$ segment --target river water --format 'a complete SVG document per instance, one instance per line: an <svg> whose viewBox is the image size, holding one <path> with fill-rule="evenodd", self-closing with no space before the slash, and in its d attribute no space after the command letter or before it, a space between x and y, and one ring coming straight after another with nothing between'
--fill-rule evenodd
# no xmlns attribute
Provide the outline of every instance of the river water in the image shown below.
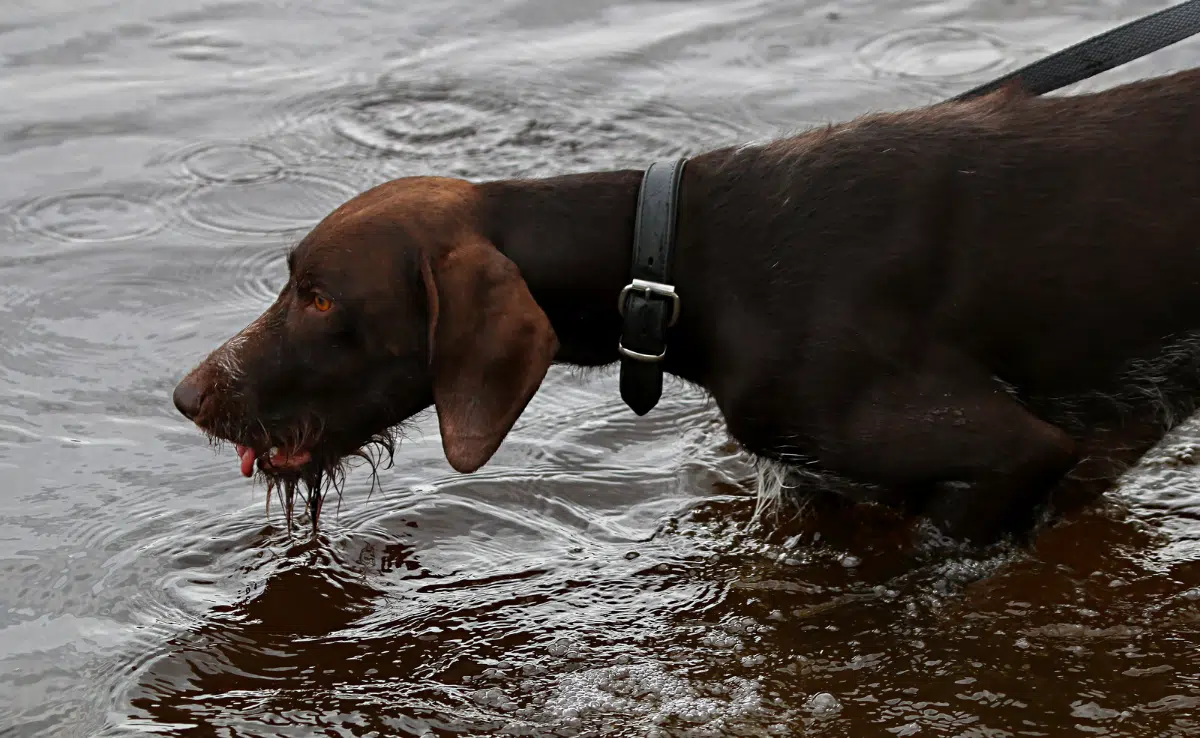
<svg viewBox="0 0 1200 738"><path fill-rule="evenodd" d="M1105 502L1043 534L1031 548L964 552L925 536L915 548L887 519L836 511L771 528L751 525L753 478L699 393L674 385L654 413L638 420L620 402L613 373L585 377L555 369L498 455L477 475L456 476L444 461L431 415L373 489L367 472L352 474L338 513L324 515L320 539L288 538L279 508L238 474L232 449L218 456L170 404L171 387L196 360L267 306L284 279L283 252L324 214L354 193L390 177L432 172L478 179L616 167L802 129L864 112L928 104L1165 3L1109 0L662 1L432 0L293 3L252 0L7 0L0 12L0 736L911 735L984 736L1200 736L1200 500L1192 448L1200 429L1176 433ZM1078 86L1087 90L1196 64L1200 43L1186 42Z"/></svg>

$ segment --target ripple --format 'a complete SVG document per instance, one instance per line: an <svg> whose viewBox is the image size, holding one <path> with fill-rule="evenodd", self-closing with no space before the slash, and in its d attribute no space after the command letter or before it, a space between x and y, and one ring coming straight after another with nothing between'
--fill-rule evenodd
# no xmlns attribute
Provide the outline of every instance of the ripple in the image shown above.
<svg viewBox="0 0 1200 738"><path fill-rule="evenodd" d="M498 143L505 135L513 133L496 114L505 111L484 104L488 101L454 100L445 95L426 94L403 98L380 96L353 106L335 121L335 130L354 143L369 148L391 152L405 152L418 148L424 151L431 147L453 146L465 139L489 138Z"/></svg>
<svg viewBox="0 0 1200 738"><path fill-rule="evenodd" d="M716 430L718 435L724 432L715 409L704 404L702 391L691 389L666 388L667 395L652 418L635 416L620 398L615 381L606 392L601 385L581 389L579 403L563 403L558 388L544 387L522 418L522 426L530 426L526 433L536 436L523 445L517 436L504 452L506 457L519 450L522 462L557 469L569 468L575 471L623 470L636 469L639 477L646 482L661 476L674 477L679 465L691 459L707 459L715 443L709 434Z"/></svg>
<svg viewBox="0 0 1200 738"><path fill-rule="evenodd" d="M92 383L102 378L110 390L120 387L132 396L159 391L157 387L131 387L126 384L149 372L156 377L173 377L244 325L273 301L286 279L286 248L275 245L237 246L215 249L208 245L184 249L126 250L112 253L77 255L50 261L35 290L12 281L2 290L11 341L0 342L0 373L25 375L30 381L56 381L56 377L88 377ZM129 373L129 366L139 366L141 371Z"/></svg>
<svg viewBox="0 0 1200 738"><path fill-rule="evenodd" d="M17 216L20 227L35 233L70 243L93 243L126 240L146 236L160 230L166 223L165 213L155 202L121 193L91 192L58 193L33 200L18 210Z"/></svg>
<svg viewBox="0 0 1200 738"><path fill-rule="evenodd" d="M857 51L860 62L877 71L887 74L928 78L953 79L973 76L998 67L1007 60L1007 46L999 39L968 29L948 27L924 27L899 30L883 34L861 45Z"/></svg>
<svg viewBox="0 0 1200 738"><path fill-rule="evenodd" d="M187 223L205 230L237 235L283 234L311 228L326 215L359 192L356 188L322 174L308 173L289 173L271 181L214 185L196 190L182 205L182 216Z"/></svg>
<svg viewBox="0 0 1200 738"><path fill-rule="evenodd" d="M208 30L185 30L161 37L154 42L154 46L166 50L174 57L189 61L207 61L230 62L235 61L237 54L245 49L245 44L239 39L223 35L219 32Z"/></svg>
<svg viewBox="0 0 1200 738"><path fill-rule="evenodd" d="M408 84L383 82L383 86L346 103L331 111L324 123L331 134L351 144L360 151L401 156L410 161L439 160L449 157L469 157L480 148L494 149L501 146L505 140L519 134L523 123L516 100L507 100L495 93L474 94L451 86L431 86L423 88Z"/></svg>
<svg viewBox="0 0 1200 738"><path fill-rule="evenodd" d="M187 173L196 178L210 182L244 184L277 178L283 170L284 163L280 156L264 145L247 143L233 143L209 142L191 147L175 154Z"/></svg>
<svg viewBox="0 0 1200 738"><path fill-rule="evenodd" d="M122 310L132 316L124 330L133 333L132 347L145 354L149 347L156 347L144 360L171 376L198 359L245 325L275 300L287 277L286 248L274 246L247 246L224 249L217 257L200 258L194 254L181 255L175 260L167 260L139 273L132 268L105 277L99 285L102 292L129 294L133 301Z"/></svg>
<svg viewBox="0 0 1200 738"><path fill-rule="evenodd" d="M274 301L287 278L286 249L253 247L238 249L218 262L218 271L227 271L239 277L231 282L231 293L247 306L262 307Z"/></svg>
<svg viewBox="0 0 1200 738"><path fill-rule="evenodd" d="M90 263L57 266L60 277L46 279L36 288L7 283L0 291L6 308L23 321L48 323L88 319L97 315L125 314L139 317L174 318L201 313L208 317L260 309L273 300L286 280L286 248L281 246L242 245L223 248L214 255L212 248L170 251L159 249L157 260L138 253L108 254L103 268Z"/></svg>
<svg viewBox="0 0 1200 738"><path fill-rule="evenodd" d="M6 240L15 233L16 227L13 214L5 210L0 212L0 237Z"/></svg>
<svg viewBox="0 0 1200 738"><path fill-rule="evenodd" d="M136 308L138 312L148 312L160 320L188 318L210 321L215 317L236 316L240 318L263 309L275 299L287 278L286 247L247 245L225 249L217 259L209 257L199 261L183 257L136 272L131 270L104 280L106 287L125 287L138 294L140 303Z"/></svg>
<svg viewBox="0 0 1200 738"><path fill-rule="evenodd" d="M366 87L355 84L315 97L295 98L280 106L279 137L289 151L310 153L317 160L337 158L342 168L348 161L359 174L399 176L390 160L402 161L405 174L430 173L452 176L534 176L588 168L636 165L655 157L702 150L705 146L738 143L750 130L721 116L675 106L649 95L579 101L584 91L537 83L514 91L503 87L483 88L475 82L422 80L392 73Z"/></svg>
<svg viewBox="0 0 1200 738"><path fill-rule="evenodd" d="M186 518L186 513L167 505L155 495L149 494L142 497L132 497L122 502L122 510L119 516L99 514L82 516L68 529L71 539L89 550L110 550L121 544L127 545L106 562L106 570L96 581L96 587L120 586L115 578L129 575L130 569L157 536L163 536L164 540L177 536L180 525ZM232 484L218 468L213 468L195 476L197 481L207 482L211 487L231 488ZM144 485L145 492L153 491L152 485Z"/></svg>
<svg viewBox="0 0 1200 738"><path fill-rule="evenodd" d="M184 622L172 609L195 613L205 622L157 649L157 657L126 677L120 701L130 703L149 690L163 706L186 704L197 689L219 697L201 700L202 720L216 714L243 716L254 700L285 676L307 709L337 709L334 684L354 684L356 704L389 715L412 715L413 704L396 702L395 693L418 694L423 683L443 683L485 699L505 674L535 679L514 695L529 717L560 679L546 668L581 659L585 668L600 668L620 652L626 659L638 650L627 641L635 632L643 644L675 613L693 614L723 597L720 587L687 585L677 573L631 576L657 555L673 560L669 550L647 550L636 563L627 559L628 539L612 545L592 540L584 520L568 523L528 513L523 502L537 502L514 485L511 496L478 506L467 496L421 500L425 505L365 530L326 536L323 546L290 545L278 534L261 535L245 524L246 516L197 515L188 533L163 536L142 547L141 558L173 561L173 571L161 580L170 608L142 602L139 607ZM668 704L660 692L643 701L649 713L677 716L684 710L659 709L702 694L672 694ZM592 614L589 631L565 649L561 635L577 635L562 619ZM698 700L715 719L729 700ZM483 700L481 718L511 708ZM576 543L587 545L591 555L565 554ZM200 664L198 654L219 655L220 663ZM253 623L252 633L229 626ZM281 702L276 712L291 714Z"/></svg>

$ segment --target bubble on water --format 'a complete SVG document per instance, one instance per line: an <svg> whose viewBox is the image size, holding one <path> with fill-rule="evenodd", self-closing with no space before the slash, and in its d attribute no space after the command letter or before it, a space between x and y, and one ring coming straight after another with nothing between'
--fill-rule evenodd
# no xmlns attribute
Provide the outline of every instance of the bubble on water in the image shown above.
<svg viewBox="0 0 1200 738"><path fill-rule="evenodd" d="M515 710L517 706L504 692L497 688L484 689L478 690L470 694L470 698L479 705L498 708L503 711L510 711Z"/></svg>
<svg viewBox="0 0 1200 738"><path fill-rule="evenodd" d="M846 555L842 556L840 562L843 567L848 568L852 568L856 567L861 563L861 559L858 557L847 553Z"/></svg>
<svg viewBox="0 0 1200 738"><path fill-rule="evenodd" d="M842 710L842 706L839 700L833 694L826 692L821 692L813 695L808 698L805 703L805 709L816 717L828 717L836 714Z"/></svg>
<svg viewBox="0 0 1200 738"><path fill-rule="evenodd" d="M718 631L707 633L702 639L702 643L715 649L737 649L742 643L741 639L736 636Z"/></svg>
<svg viewBox="0 0 1200 738"><path fill-rule="evenodd" d="M553 656L560 657L565 656L572 648L572 642L566 638L558 638L550 643L547 647L547 651Z"/></svg>
<svg viewBox="0 0 1200 738"><path fill-rule="evenodd" d="M981 559L956 558L945 561L935 568L934 573L936 577L932 583L933 590L939 595L948 596L954 594L963 587L992 575L1014 557L1009 551L1000 551L994 555Z"/></svg>
<svg viewBox="0 0 1200 738"><path fill-rule="evenodd" d="M1183 599L1193 601L1200 601L1200 587L1197 587L1182 593L1181 596Z"/></svg>
<svg viewBox="0 0 1200 738"><path fill-rule="evenodd" d="M1137 677L1168 673L1174 671L1174 667L1169 664L1160 664L1162 665L1141 668L1139 667L1132 667L1121 672L1124 676Z"/></svg>
<svg viewBox="0 0 1200 738"><path fill-rule="evenodd" d="M855 654L845 663L844 668L851 670L857 670L874 667L883 664L884 654L880 653L873 653L869 654Z"/></svg>
<svg viewBox="0 0 1200 738"><path fill-rule="evenodd" d="M1064 640L1095 639L1128 639L1135 638L1143 632L1142 628L1125 625L1116 625L1100 628L1088 626L1080 623L1052 623L1029 629L1025 632L1036 637Z"/></svg>
<svg viewBox="0 0 1200 738"><path fill-rule="evenodd" d="M886 601L891 601L899 597L899 593L896 589L891 589L883 585L875 585L872 590L875 595Z"/></svg>
<svg viewBox="0 0 1200 738"><path fill-rule="evenodd" d="M725 625L726 629L734 633L747 634L753 634L760 629L759 624L750 617L743 616L730 619Z"/></svg>
<svg viewBox="0 0 1200 738"><path fill-rule="evenodd" d="M1100 721L1104 721L1126 717L1128 713L1108 708L1103 707L1094 702L1081 703L1081 702L1072 703L1072 717Z"/></svg>
<svg viewBox="0 0 1200 738"><path fill-rule="evenodd" d="M505 670L495 667L490 667L483 670L477 678L482 681L485 680L500 680L505 679L508 675Z"/></svg>

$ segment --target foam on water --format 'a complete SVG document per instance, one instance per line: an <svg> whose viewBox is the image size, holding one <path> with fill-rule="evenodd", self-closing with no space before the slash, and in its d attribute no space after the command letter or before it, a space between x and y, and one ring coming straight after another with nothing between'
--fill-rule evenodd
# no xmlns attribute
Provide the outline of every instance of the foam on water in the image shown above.
<svg viewBox="0 0 1200 738"><path fill-rule="evenodd" d="M712 734L722 734L741 719L761 712L760 684L735 676L714 684L695 684L658 662L583 670L563 675L542 707L551 720L573 727L582 727L592 719L620 713L630 728L652 729L657 726L680 724Z"/></svg>

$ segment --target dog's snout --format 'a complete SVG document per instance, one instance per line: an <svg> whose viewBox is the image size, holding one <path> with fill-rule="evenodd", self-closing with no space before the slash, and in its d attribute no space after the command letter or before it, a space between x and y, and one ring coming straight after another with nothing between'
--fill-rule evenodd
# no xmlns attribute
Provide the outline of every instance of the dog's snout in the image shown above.
<svg viewBox="0 0 1200 738"><path fill-rule="evenodd" d="M207 391L205 385L193 374L183 379L175 388L173 394L173 402L178 411L190 420L194 421L199 414Z"/></svg>

